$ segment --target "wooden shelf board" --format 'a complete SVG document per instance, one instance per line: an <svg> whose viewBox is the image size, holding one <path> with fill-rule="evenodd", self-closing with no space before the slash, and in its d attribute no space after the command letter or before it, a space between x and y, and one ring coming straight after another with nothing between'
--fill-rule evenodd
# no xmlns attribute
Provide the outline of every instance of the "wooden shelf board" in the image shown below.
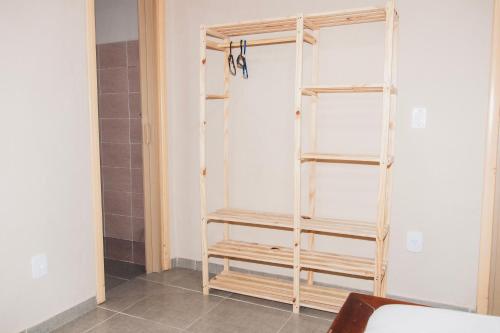
<svg viewBox="0 0 500 333"><path fill-rule="evenodd" d="M293 302L292 281L283 279L260 276L244 273L230 271L228 272L223 272L211 279L209 284L210 288L232 292L254 297L290 304ZM349 292L341 289L314 285L308 285L302 282L300 291L301 295L301 305L321 310L337 313L347 298Z"/></svg>
<svg viewBox="0 0 500 333"><path fill-rule="evenodd" d="M226 240L209 247L208 252L210 256L233 258L248 261L265 263L289 267L293 266L293 250L287 247L275 246L231 240ZM373 279L375 268L374 259L357 257L301 249L300 267L307 270L314 270L345 275L367 279Z"/></svg>
<svg viewBox="0 0 500 333"><path fill-rule="evenodd" d="M210 94L206 96L206 99L209 100L220 100L227 99L228 97L227 95L211 94Z"/></svg>
<svg viewBox="0 0 500 333"><path fill-rule="evenodd" d="M264 227L291 230L293 229L293 216L290 214L284 214L249 211L250 210L230 209L225 208L208 214L207 219L213 222L238 224L259 227ZM336 235L343 237L359 238L372 240L376 240L376 224L367 222L314 217L310 218L303 215L301 223L301 230L307 232L313 232Z"/></svg>
<svg viewBox="0 0 500 333"><path fill-rule="evenodd" d="M316 86L304 86L301 92L305 95L314 95L320 93L380 93L384 91L384 85L356 85L336 86L318 85Z"/></svg>
<svg viewBox="0 0 500 333"><path fill-rule="evenodd" d="M264 39L247 40L247 47L261 46L270 45L275 45L291 43L296 43L296 38L295 34L290 36ZM216 44L214 46L207 44L207 48L214 47L218 50L223 50L230 47L231 43L229 42L222 43ZM304 42L311 44L316 44L316 39L312 35L308 34L304 34ZM238 48L239 46L239 42L233 41L233 49Z"/></svg>
<svg viewBox="0 0 500 333"><path fill-rule="evenodd" d="M355 9L338 11L327 13L307 15L304 16L304 24L305 28L313 30L317 29L342 25L348 25L383 21L387 18L385 8L368 7L368 8ZM291 31L296 30L296 16L288 17L264 20L250 21L246 21L237 23L211 26L207 27L210 36L222 39L229 37L278 32Z"/></svg>
<svg viewBox="0 0 500 333"><path fill-rule="evenodd" d="M379 156L375 155L357 155L337 154L333 154L319 153L314 152L310 153L302 153L301 160L305 162L308 161L312 161L330 163L342 163L357 164L380 165Z"/></svg>

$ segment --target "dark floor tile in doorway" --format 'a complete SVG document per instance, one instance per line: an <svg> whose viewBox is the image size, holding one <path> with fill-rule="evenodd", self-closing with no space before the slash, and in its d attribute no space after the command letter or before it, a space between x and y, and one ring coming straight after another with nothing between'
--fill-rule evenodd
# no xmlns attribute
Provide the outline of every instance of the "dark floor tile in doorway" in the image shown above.
<svg viewBox="0 0 500 333"><path fill-rule="evenodd" d="M117 315L88 331L90 333L180 333L181 331L167 326L159 323L154 322L121 314L117 314Z"/></svg>
<svg viewBox="0 0 500 333"><path fill-rule="evenodd" d="M198 292L172 287L166 286L160 294L149 296L141 300L132 306L124 310L124 313L164 324L181 329L185 329L201 316L211 310L224 300L223 298L214 296L204 296Z"/></svg>
<svg viewBox="0 0 500 333"><path fill-rule="evenodd" d="M190 327L188 329L189 332L218 333L232 333L236 332L243 333L276 333L286 322L292 313L229 299L225 299L224 301L211 311L204 315Z"/></svg>
<svg viewBox="0 0 500 333"><path fill-rule="evenodd" d="M113 276L106 275L105 278L105 285L106 291L108 291L128 281L128 280L120 278L117 278Z"/></svg>
<svg viewBox="0 0 500 333"><path fill-rule="evenodd" d="M97 309L91 311L84 315L72 321L52 332L57 333L77 333L84 332L103 322L108 319L116 313L111 311L100 308L95 308Z"/></svg>
<svg viewBox="0 0 500 333"><path fill-rule="evenodd" d="M327 332L331 324L328 320L316 318L303 315L292 314L292 315L283 328L278 333L323 333Z"/></svg>
<svg viewBox="0 0 500 333"><path fill-rule="evenodd" d="M134 278L145 273L145 269L144 265L140 265L132 263L115 260L109 259L105 259L105 274L120 278L129 280Z"/></svg>

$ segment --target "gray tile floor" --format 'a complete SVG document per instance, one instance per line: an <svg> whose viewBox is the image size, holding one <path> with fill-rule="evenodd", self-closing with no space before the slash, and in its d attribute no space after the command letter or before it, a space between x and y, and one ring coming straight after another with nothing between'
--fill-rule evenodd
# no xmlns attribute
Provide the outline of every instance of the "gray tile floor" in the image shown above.
<svg viewBox="0 0 500 333"><path fill-rule="evenodd" d="M94 310L56 330L55 332L113 332L128 333L165 332L169 333L180 332L204 332L283 333L287 332L298 333L326 333L333 319L335 314L303 308L300 315L292 314L290 305L224 292L214 292L208 296L201 295L201 272L180 268L176 268L166 272L143 275L127 281L123 281L107 292L107 301Z"/></svg>

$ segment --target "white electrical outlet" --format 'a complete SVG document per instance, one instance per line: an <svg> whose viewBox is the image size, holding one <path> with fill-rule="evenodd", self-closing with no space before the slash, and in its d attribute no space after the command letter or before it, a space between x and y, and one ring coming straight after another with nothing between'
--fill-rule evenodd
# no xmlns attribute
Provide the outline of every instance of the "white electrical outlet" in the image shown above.
<svg viewBox="0 0 500 333"><path fill-rule="evenodd" d="M48 274L48 262L46 254L40 254L36 255L31 258L32 274L32 278L35 279L39 279Z"/></svg>
<svg viewBox="0 0 500 333"><path fill-rule="evenodd" d="M423 233L418 231L408 231L407 234L407 249L408 251L418 253L423 251Z"/></svg>
<svg viewBox="0 0 500 333"><path fill-rule="evenodd" d="M412 118L412 128L421 129L425 128L426 126L426 115L427 111L426 108L422 107L415 107L414 109L413 107Z"/></svg>

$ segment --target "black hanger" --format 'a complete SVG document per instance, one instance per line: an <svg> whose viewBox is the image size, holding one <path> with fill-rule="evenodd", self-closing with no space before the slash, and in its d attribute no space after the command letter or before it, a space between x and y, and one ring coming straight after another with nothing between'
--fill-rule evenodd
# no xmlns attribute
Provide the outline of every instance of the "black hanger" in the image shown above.
<svg viewBox="0 0 500 333"><path fill-rule="evenodd" d="M238 55L237 60L237 66L238 68L242 68L242 72L243 76L244 79L248 79L248 71L245 54L246 54L246 40L240 40L240 55ZM244 45L243 47L243 43L244 41Z"/></svg>
<svg viewBox="0 0 500 333"><path fill-rule="evenodd" d="M228 57L228 64L230 73L234 76L236 75L236 69L233 56L232 53L232 40L230 43L230 53Z"/></svg>

